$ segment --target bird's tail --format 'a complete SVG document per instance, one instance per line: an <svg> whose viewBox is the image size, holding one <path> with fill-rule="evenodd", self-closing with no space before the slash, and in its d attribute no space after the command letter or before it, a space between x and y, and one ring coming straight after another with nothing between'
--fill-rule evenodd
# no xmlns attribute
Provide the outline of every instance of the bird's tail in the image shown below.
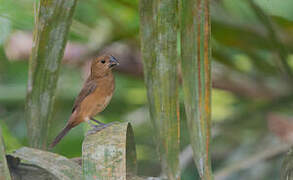
<svg viewBox="0 0 293 180"><path fill-rule="evenodd" d="M70 131L68 130L70 130L75 126L70 125L72 124L67 124L57 136L52 143L51 142L50 148L52 148L57 144L58 144L63 137Z"/></svg>

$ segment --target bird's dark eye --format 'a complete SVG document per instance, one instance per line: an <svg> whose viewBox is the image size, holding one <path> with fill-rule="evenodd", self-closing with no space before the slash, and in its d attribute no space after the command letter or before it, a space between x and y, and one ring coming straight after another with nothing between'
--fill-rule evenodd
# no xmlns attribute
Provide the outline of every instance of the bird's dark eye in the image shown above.
<svg viewBox="0 0 293 180"><path fill-rule="evenodd" d="M104 64L105 62L105 60L103 60L100 62Z"/></svg>

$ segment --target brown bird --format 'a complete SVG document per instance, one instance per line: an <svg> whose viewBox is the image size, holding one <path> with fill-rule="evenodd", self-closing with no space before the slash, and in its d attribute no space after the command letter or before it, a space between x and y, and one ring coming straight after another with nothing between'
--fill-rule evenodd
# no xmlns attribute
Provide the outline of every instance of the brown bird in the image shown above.
<svg viewBox="0 0 293 180"><path fill-rule="evenodd" d="M73 106L72 113L66 125L63 129L58 135L55 139L50 146L51 148L55 146L69 131L71 129L81 123L86 121L90 123L90 120L97 122L100 125L95 125L91 124L94 128L95 131L101 130L110 124L105 124L94 119L93 117L100 112L104 110L109 103L112 97L114 91L115 85L114 77L112 73L112 68L119 64L117 60L113 56L109 55L105 55L97 58L92 61L91 67L91 71L89 76L85 82L81 91L75 101Z"/></svg>

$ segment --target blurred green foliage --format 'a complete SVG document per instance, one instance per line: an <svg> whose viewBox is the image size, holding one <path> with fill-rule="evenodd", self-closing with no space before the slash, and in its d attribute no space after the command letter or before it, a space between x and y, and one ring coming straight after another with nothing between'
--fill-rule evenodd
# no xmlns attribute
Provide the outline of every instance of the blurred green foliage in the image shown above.
<svg viewBox="0 0 293 180"><path fill-rule="evenodd" d="M220 89L214 89L212 95L212 118L213 122L212 159L215 171L236 163L240 160L269 147L280 141L268 128L267 119L268 113L280 113L289 116L293 115L291 110L293 103L291 83L282 77L276 58L276 49L271 46L271 42L266 27L246 1L221 0L211 2L212 30L214 70L222 72L225 76L217 82ZM4 49L7 41L12 33L19 30L32 32L34 24L34 0L0 0L0 123L6 147L8 152L27 144L25 122L23 118L28 70L27 59L18 59L18 61L9 61L5 54ZM78 2L76 11L71 29L69 40L82 43L94 50L98 50L107 45L119 41L127 41L138 47L139 18L138 13L138 0L90 0ZM146 90L142 79L116 72L116 91L110 104L104 112L99 114L97 118L105 122L133 120L138 159L138 170L141 175L156 176L160 174L159 159L154 145L152 127L148 119L146 108ZM83 82L81 68L77 66L63 65L60 74L53 120L50 132L50 137L54 137L63 126L69 117L74 99L78 93ZM290 56L286 58L292 70L293 32L293 5L291 0L254 0L270 18L279 42L284 46ZM280 154L236 172L227 179L273 180L279 177L281 158ZM83 127L79 126L70 132L53 151L69 157L80 156L83 137ZM182 92L180 92L181 130L181 151L188 145L189 137L184 113ZM190 162L186 169L182 170L182 180L197 179L194 163ZM272 92L270 95L266 95L267 91ZM241 89L235 92L235 88ZM255 90L247 93L250 89ZM257 91L258 95L252 94ZM219 78L216 74L215 79Z"/></svg>

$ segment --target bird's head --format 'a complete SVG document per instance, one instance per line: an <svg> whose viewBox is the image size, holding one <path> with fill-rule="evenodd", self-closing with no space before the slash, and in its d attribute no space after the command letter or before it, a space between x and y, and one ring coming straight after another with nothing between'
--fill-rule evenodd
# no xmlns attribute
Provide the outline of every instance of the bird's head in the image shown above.
<svg viewBox="0 0 293 180"><path fill-rule="evenodd" d="M91 68L91 74L97 77L101 77L105 75L110 72L111 72L111 69L116 66L120 64L119 63L115 57L111 55L104 55L96 58L92 61Z"/></svg>

